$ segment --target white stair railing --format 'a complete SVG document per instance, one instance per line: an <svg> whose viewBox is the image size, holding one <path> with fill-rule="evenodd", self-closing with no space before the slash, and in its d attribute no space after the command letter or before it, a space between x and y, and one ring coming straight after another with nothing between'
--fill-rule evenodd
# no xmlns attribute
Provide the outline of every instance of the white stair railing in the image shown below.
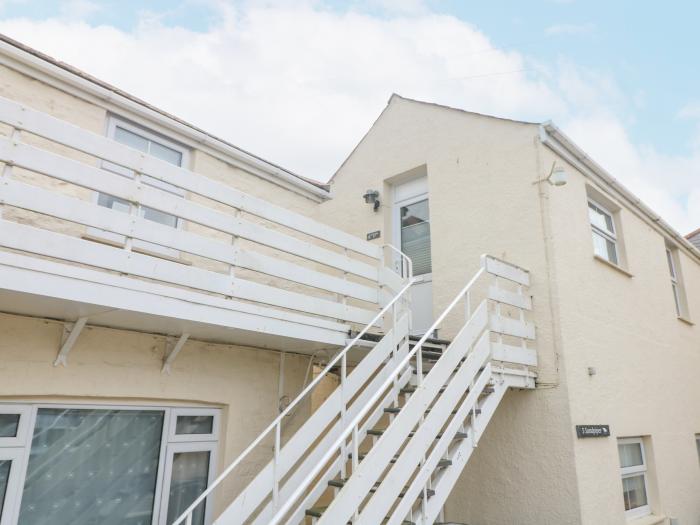
<svg viewBox="0 0 700 525"><path fill-rule="evenodd" d="M412 260L391 245L386 245L399 259L405 285L387 303L324 368L303 390L207 488L171 525L191 525L194 513L202 503L211 504L211 494L251 456L253 451L267 440L273 440L272 459L225 510L216 522L231 525L249 522L267 525L297 486L308 486L311 480L319 474L315 465L324 465L325 461L320 456L351 419L355 422L357 413L367 414L367 407L382 397L380 404L360 428L355 424L356 437L364 438L368 429L378 421L385 407L396 401L397 389L385 393L382 382L389 375L396 388L404 387L410 377L410 370L398 377L393 374L399 361L408 351L408 336L410 329L410 289L414 282L412 275ZM338 387L283 446L282 442L282 428L285 420L314 390L318 384L338 367L340 371ZM349 353L372 327L376 327L379 321L388 318L383 324L390 327L382 338L351 373L347 374ZM345 473L345 461L336 461L316 486L321 487L334 476Z"/></svg>
<svg viewBox="0 0 700 525"><path fill-rule="evenodd" d="M395 418L360 462L358 455L358 430L366 411L360 412L324 456L318 466L311 474L312 479L350 438L352 443L352 474L317 521L317 525L334 525L351 522L355 525L400 524L407 519L412 522L430 524L435 520L482 432L509 386L533 387L532 374L521 367L512 370L519 383L510 379L510 371L502 367L495 373L492 363L491 331L497 332L501 345L503 336L534 339L534 328L520 312L517 319L502 315L499 300L520 311L525 302L522 286L530 282L525 270L484 255L481 269L457 295L410 352L404 357L382 387L387 387L411 360L415 358L417 388ZM475 284L485 272L517 283L517 291L497 294L491 292L469 317L452 343L424 378L423 373L422 345L462 300L467 300ZM281 507L269 524L274 525L282 522L308 488L300 484L294 493ZM495 301L498 306L493 316L489 309L489 301ZM381 387L366 408L370 409L382 391ZM439 470L441 460L447 467Z"/></svg>

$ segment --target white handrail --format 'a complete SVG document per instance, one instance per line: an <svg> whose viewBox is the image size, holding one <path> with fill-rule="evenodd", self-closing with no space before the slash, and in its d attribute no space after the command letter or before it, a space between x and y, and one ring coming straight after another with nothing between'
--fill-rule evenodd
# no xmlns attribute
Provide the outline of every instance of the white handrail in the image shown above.
<svg viewBox="0 0 700 525"><path fill-rule="evenodd" d="M193 502L171 525L178 525L186 521L187 525L191 523L192 515L197 507L271 432L275 429L275 453L279 452L279 427L286 416L306 397L342 358L344 368L348 351L365 335L370 328L384 316L411 287L415 281L412 275L412 262L409 257L391 245L384 245L396 251L402 258L408 270L407 283L343 349L326 366L321 372L258 436Z"/></svg>
<svg viewBox="0 0 700 525"><path fill-rule="evenodd" d="M389 375L382 385L376 390L374 394L336 440L326 453L307 476L303 482L298 485L296 489L273 517L268 525L277 525L292 507L294 503L307 489L308 484L313 481L327 463L337 452L345 442L350 434L357 435L356 428L366 415L370 408L376 403L387 388L394 382L394 378L408 365L413 356L417 354L417 376L419 384L422 380L420 366L422 359L422 346L429 337L456 305L470 290L475 283L486 271L485 265L482 266L467 284L457 295L421 338ZM357 443L353 443L353 463L357 452Z"/></svg>

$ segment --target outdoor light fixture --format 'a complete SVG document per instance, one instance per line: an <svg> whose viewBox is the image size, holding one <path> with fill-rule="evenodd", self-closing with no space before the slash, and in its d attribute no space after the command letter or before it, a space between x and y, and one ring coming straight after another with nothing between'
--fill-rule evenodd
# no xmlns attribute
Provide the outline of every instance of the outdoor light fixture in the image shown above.
<svg viewBox="0 0 700 525"><path fill-rule="evenodd" d="M380 205L379 195L379 191L375 190L368 189L363 196L364 201L368 204L372 204L375 212L379 209Z"/></svg>
<svg viewBox="0 0 700 525"><path fill-rule="evenodd" d="M566 170L561 166L556 166L556 163L553 163L552 168L546 180L550 184L557 187L566 185L568 181L568 176Z"/></svg>

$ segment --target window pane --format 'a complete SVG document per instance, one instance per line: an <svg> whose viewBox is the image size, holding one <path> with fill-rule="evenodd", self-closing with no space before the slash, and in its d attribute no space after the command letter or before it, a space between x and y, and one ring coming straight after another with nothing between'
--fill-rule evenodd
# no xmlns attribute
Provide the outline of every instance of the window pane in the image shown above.
<svg viewBox="0 0 700 525"><path fill-rule="evenodd" d="M213 416L195 415L189 415L185 416L178 416L177 419L175 433L179 435L194 434L211 434L213 431Z"/></svg>
<svg viewBox="0 0 700 525"><path fill-rule="evenodd" d="M0 519L2 518L2 514L3 510L5 497L7 489L9 482L10 469L11 465L11 460L0 460Z"/></svg>
<svg viewBox="0 0 700 525"><path fill-rule="evenodd" d="M413 261L413 269L414 275L426 274L431 272L430 231L428 200L424 200L407 206L400 207L401 227L401 250Z"/></svg>
<svg viewBox="0 0 700 525"><path fill-rule="evenodd" d="M641 444L639 443L625 443L623 444L618 444L618 448L620 457L620 465L622 468L636 466L640 466L644 465Z"/></svg>
<svg viewBox="0 0 700 525"><path fill-rule="evenodd" d="M175 165L180 166L182 161L182 154L178 151L153 141L150 141L150 154L160 159Z"/></svg>
<svg viewBox="0 0 700 525"><path fill-rule="evenodd" d="M132 132L117 126L115 130L114 138L116 141L145 153L148 152L148 140Z"/></svg>
<svg viewBox="0 0 700 525"><path fill-rule="evenodd" d="M130 206L129 202L119 198L104 194L100 193L98 196L98 205L113 209L121 212L130 213Z"/></svg>
<svg viewBox="0 0 700 525"><path fill-rule="evenodd" d="M676 280L675 264L674 263L673 259L673 255L671 251L667 249L666 252L667 257L667 261L669 268L670 275L672 279L672 280Z"/></svg>
<svg viewBox="0 0 700 525"><path fill-rule="evenodd" d="M162 224L173 227L177 227L177 217L154 209L143 206L141 210L142 215L145 219L153 221Z"/></svg>
<svg viewBox="0 0 700 525"><path fill-rule="evenodd" d="M624 478L622 479L625 510L630 510L647 505L648 504L645 483L645 479L644 475L640 475Z"/></svg>
<svg viewBox="0 0 700 525"><path fill-rule="evenodd" d="M18 525L151 525L164 415L162 411L86 409L38 409L28 465Z"/></svg>
<svg viewBox="0 0 700 525"><path fill-rule="evenodd" d="M699 458L700 460L700 437L697 437L696 440L696 445Z"/></svg>
<svg viewBox="0 0 700 525"><path fill-rule="evenodd" d="M171 483L169 491L168 510L168 523L172 523L207 487L209 470L210 452L206 451L199 452L188 452L174 453L173 458ZM193 525L203 525L205 516L205 504L200 504L195 511L192 520Z"/></svg>
<svg viewBox="0 0 700 525"><path fill-rule="evenodd" d="M0 437L16 437L18 429L19 424L20 416L19 414L0 414Z"/></svg>
<svg viewBox="0 0 700 525"><path fill-rule="evenodd" d="M612 216L608 214L593 204L589 202L589 216L591 224L603 230L608 232L612 235L614 235L614 229Z"/></svg>
<svg viewBox="0 0 700 525"><path fill-rule="evenodd" d="M677 315L680 316L681 314L680 302L678 286L676 283L672 283L672 288L674 299L676 311Z"/></svg>
<svg viewBox="0 0 700 525"><path fill-rule="evenodd" d="M599 256L615 264L619 263L618 262L615 243L611 241L595 231L593 231L592 236L593 239L594 253Z"/></svg>

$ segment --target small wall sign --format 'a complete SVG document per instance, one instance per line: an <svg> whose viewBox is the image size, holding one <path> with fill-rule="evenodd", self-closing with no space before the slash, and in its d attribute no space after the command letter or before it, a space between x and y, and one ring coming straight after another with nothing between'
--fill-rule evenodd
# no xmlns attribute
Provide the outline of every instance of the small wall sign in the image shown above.
<svg viewBox="0 0 700 525"><path fill-rule="evenodd" d="M577 438L610 437L610 429L609 425L576 425Z"/></svg>
<svg viewBox="0 0 700 525"><path fill-rule="evenodd" d="M378 231L375 231L367 233L366 237L367 241L369 241L380 238L381 234L380 230L376 230Z"/></svg>

